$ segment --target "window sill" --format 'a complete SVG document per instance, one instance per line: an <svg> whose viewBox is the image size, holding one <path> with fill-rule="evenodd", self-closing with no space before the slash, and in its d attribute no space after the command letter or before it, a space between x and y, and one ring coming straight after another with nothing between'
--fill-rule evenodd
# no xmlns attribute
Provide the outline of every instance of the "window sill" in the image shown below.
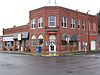
<svg viewBox="0 0 100 75"><path fill-rule="evenodd" d="M38 29L42 29L44 27L38 27Z"/></svg>
<svg viewBox="0 0 100 75"><path fill-rule="evenodd" d="M31 28L32 30L37 28Z"/></svg>
<svg viewBox="0 0 100 75"><path fill-rule="evenodd" d="M68 28L66 27L61 27L64 28Z"/></svg>

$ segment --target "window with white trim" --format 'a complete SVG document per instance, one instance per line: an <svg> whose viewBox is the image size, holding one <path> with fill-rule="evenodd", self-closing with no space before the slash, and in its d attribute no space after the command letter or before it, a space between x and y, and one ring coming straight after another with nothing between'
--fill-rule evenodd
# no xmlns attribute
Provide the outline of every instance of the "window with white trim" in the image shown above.
<svg viewBox="0 0 100 75"><path fill-rule="evenodd" d="M67 18L63 16L61 19L62 24L62 28L67 28Z"/></svg>
<svg viewBox="0 0 100 75"><path fill-rule="evenodd" d="M35 19L32 19L31 21L31 25L32 29L35 29L36 27Z"/></svg>
<svg viewBox="0 0 100 75"><path fill-rule="evenodd" d="M75 19L73 17L71 20L71 24L70 25L71 29L75 29Z"/></svg>
<svg viewBox="0 0 100 75"><path fill-rule="evenodd" d="M48 23L49 27L56 27L56 16L49 16L48 19Z"/></svg>
<svg viewBox="0 0 100 75"><path fill-rule="evenodd" d="M80 24L81 26L80 22L80 18L78 21L78 29L80 29Z"/></svg>
<svg viewBox="0 0 100 75"><path fill-rule="evenodd" d="M43 28L43 17L39 17L38 20L38 28Z"/></svg>

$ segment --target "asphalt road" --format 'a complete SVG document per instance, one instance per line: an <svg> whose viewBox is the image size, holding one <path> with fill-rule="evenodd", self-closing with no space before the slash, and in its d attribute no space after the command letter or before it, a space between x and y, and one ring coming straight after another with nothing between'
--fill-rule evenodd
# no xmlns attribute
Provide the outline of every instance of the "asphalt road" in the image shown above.
<svg viewBox="0 0 100 75"><path fill-rule="evenodd" d="M46 57L32 56L28 55L12 54L0 53L0 75L100 75L100 57L99 53L98 55L92 55L72 56L56 57Z"/></svg>

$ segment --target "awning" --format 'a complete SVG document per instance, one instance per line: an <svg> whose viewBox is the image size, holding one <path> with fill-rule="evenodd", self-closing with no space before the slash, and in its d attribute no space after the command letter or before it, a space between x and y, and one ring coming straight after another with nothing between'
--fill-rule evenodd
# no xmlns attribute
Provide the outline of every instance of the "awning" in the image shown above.
<svg viewBox="0 0 100 75"><path fill-rule="evenodd" d="M62 40L66 40L66 38L70 38L71 37L67 34L66 33L62 34Z"/></svg>
<svg viewBox="0 0 100 75"><path fill-rule="evenodd" d="M28 38L28 32L21 32L22 36L22 38Z"/></svg>
<svg viewBox="0 0 100 75"><path fill-rule="evenodd" d="M13 39L18 39L18 34L21 34L23 36L20 38L24 39L22 38L28 38L29 34L29 32L19 32L21 33L17 33L5 35L2 36L6 36L13 37Z"/></svg>
<svg viewBox="0 0 100 75"><path fill-rule="evenodd" d="M78 39L78 35L74 34L71 36L71 41L77 41Z"/></svg>

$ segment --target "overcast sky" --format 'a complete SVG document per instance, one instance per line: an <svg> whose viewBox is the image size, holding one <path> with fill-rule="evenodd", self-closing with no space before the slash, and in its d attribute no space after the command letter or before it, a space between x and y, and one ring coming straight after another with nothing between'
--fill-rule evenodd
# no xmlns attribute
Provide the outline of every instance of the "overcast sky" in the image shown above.
<svg viewBox="0 0 100 75"><path fill-rule="evenodd" d="M2 29L5 28L10 28L14 26L14 25L18 26L27 24L29 21L29 11L35 9L45 6L53 5L53 0L50 1L52 1L50 5L48 1L50 0L0 0L0 35L2 35ZM89 14L95 15L98 11L99 13L100 7L100 0L56 0L57 4L57 6L60 6L75 10L78 9L80 11L85 13L89 10L90 10Z"/></svg>

